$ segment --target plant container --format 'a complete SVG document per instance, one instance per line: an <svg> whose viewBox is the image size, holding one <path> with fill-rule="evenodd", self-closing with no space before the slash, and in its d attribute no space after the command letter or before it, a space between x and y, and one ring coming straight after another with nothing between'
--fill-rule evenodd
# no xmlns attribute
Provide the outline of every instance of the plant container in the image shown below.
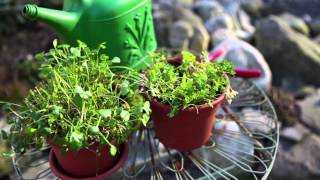
<svg viewBox="0 0 320 180"><path fill-rule="evenodd" d="M190 151L200 147L208 141L211 135L213 126L215 119L215 113L219 108L225 98L225 94L221 94L213 103L213 108L206 104L204 105L197 106L197 108L193 107L180 110L175 117L171 118L167 115L171 110L171 106L162 104L155 100L151 101L152 115L156 135L160 142L166 146L166 147L175 149L181 151Z"/></svg>
<svg viewBox="0 0 320 180"><path fill-rule="evenodd" d="M166 147L175 149L181 151L190 151L200 147L208 141L212 133L213 126L215 119L215 115L217 111L220 107L223 102L225 97L225 93L223 93L214 101L211 108L208 104L201 105L180 110L172 119L168 115L171 110L172 109L170 105L162 104L154 99L151 101L152 117L153 118L156 135L160 142L166 146ZM182 64L182 57L175 57L173 58L169 58L167 62L177 67Z"/></svg>
<svg viewBox="0 0 320 180"><path fill-rule="evenodd" d="M126 144L120 145L120 153L115 156L110 155L108 145L104 146L100 153L96 153L99 147L97 143L87 148L82 149L78 151L70 151L65 155L60 155L61 147L58 145L51 145L52 147L49 158L50 166L54 174L58 177L64 180L74 180L78 179L95 180L101 180L106 178L112 175L120 169L126 160L128 156L128 145Z"/></svg>

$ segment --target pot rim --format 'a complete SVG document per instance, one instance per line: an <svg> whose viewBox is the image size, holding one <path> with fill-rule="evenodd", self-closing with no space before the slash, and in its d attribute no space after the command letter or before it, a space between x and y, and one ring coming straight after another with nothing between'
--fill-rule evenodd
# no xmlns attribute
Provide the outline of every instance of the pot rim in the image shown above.
<svg viewBox="0 0 320 180"><path fill-rule="evenodd" d="M161 103L154 98L153 99L149 99L148 96L148 94L143 87L142 89L144 89L145 90L141 90L144 91L143 96L152 103L157 105L167 110L171 110L171 105ZM192 111L201 109L212 108L207 104L209 103L204 103L206 104L197 105L189 107L184 109L180 109L180 111ZM226 96L226 92L230 90L231 86L232 85L228 84L225 89L225 91L216 98L215 99L212 103L213 106L224 100L225 96ZM172 65L175 66L179 66L182 60L182 58L181 56L177 56L175 57L171 57L167 58L167 62ZM226 79L230 79L227 74L224 75Z"/></svg>
<svg viewBox="0 0 320 180"><path fill-rule="evenodd" d="M120 157L116 164L110 169L103 173L97 176L91 177L80 177L82 178L77 177L73 177L65 173L60 166L58 166L57 158L52 149L50 152L49 157L49 161L50 167L53 173L58 177L62 179L69 180L94 180L103 179L107 177L109 177L119 170L125 162L127 160L129 151L128 144L129 143L124 143L126 144L122 144L122 150L120 155L118 156Z"/></svg>
<svg viewBox="0 0 320 180"><path fill-rule="evenodd" d="M211 108L208 103L204 103L206 104L197 105L182 109L179 109L179 111L191 111L204 109L209 108ZM156 104L158 106L167 110L171 110L172 109L171 105L161 103L155 99L151 99L153 100L150 100L150 102ZM225 91L224 93L218 96L212 103L213 107L216 103L217 104L224 100L224 99L226 95ZM228 84L227 88L228 90L230 86Z"/></svg>

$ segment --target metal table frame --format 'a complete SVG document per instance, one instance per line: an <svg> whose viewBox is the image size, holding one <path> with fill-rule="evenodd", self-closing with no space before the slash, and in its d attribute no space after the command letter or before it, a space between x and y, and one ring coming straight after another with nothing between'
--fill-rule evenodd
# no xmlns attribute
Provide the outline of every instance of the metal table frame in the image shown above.
<svg viewBox="0 0 320 180"><path fill-rule="evenodd" d="M186 180L225 179L229 180L245 179L266 180L273 166L275 160L279 139L279 128L275 111L271 103L264 92L248 80L233 79L232 87L240 93L231 104L224 104L217 115L215 128L209 142L202 147L191 152L185 153L179 152L165 147L156 139L152 123L150 123L149 127L134 134L129 142L129 157L122 169L109 179L113 180L120 179L136 179L140 180L149 179L154 180L169 179ZM16 157L12 159L17 177L17 179L25 180L46 179L59 179L51 172L48 161L48 154L50 149L49 147L39 151L33 151Z"/></svg>

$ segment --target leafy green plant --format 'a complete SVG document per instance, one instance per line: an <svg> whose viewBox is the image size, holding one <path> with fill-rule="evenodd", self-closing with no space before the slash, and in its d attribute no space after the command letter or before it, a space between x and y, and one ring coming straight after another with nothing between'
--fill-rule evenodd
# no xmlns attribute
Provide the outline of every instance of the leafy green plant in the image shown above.
<svg viewBox="0 0 320 180"><path fill-rule="evenodd" d="M110 154L115 155L117 150L114 144L118 144L126 142L129 135L142 126L146 126L151 111L149 102L144 100L140 95L139 91L140 75L133 70L126 67L116 66L120 61L119 57L112 59L99 52L106 47L102 43L97 49L91 50L83 43L79 42L77 47L71 47L68 45L59 45L54 41L54 48L47 53L41 53L36 56L42 63L40 70L40 75L44 80L33 89L21 105L16 105L8 104L7 108L9 111L8 121L11 126L10 133L2 132L3 137L6 137L14 148L16 152L24 152L30 148L41 148L44 143L48 142L61 145L64 153L70 150L77 150L88 147L93 143L97 142L101 145L108 144L110 147Z"/></svg>
<svg viewBox="0 0 320 180"><path fill-rule="evenodd" d="M184 50L181 54L181 65L176 67L166 61L168 60L167 54L163 53L157 53L150 55L154 63L146 73L146 77L148 80L145 84L149 98L150 99L155 99L161 103L170 105L172 109L168 116L173 117L177 114L179 109L187 108L193 106L205 104L212 105L214 99L226 91L234 95L235 92L230 88L226 89L229 86L230 82L226 75L234 75L233 66L230 62L226 61L216 62L211 62L205 61L205 57L198 59L191 53Z"/></svg>

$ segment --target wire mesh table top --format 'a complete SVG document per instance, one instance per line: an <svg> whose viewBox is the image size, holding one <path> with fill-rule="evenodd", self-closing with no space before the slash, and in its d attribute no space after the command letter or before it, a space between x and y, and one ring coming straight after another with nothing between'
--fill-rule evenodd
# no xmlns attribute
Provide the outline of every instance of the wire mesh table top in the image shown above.
<svg viewBox="0 0 320 180"><path fill-rule="evenodd" d="M249 80L232 79L232 87L239 93L231 104L224 104L217 114L215 126L213 130L212 135L208 143L200 148L189 152L180 152L164 147L155 136L152 123L150 123L149 127L134 134L129 141L129 156L124 166L113 176L108 179L112 180L133 179L142 180L146 179L157 180L191 180L195 179L202 180L208 179L212 180L219 179L235 180L240 179L266 179L271 171L274 162L279 140L279 128L277 122L277 117L272 105L264 92L257 87ZM13 162L16 173L17 179L30 180L42 179L46 180L59 179L51 172L48 161L48 155L51 148L46 148L41 151L35 151L13 158Z"/></svg>

